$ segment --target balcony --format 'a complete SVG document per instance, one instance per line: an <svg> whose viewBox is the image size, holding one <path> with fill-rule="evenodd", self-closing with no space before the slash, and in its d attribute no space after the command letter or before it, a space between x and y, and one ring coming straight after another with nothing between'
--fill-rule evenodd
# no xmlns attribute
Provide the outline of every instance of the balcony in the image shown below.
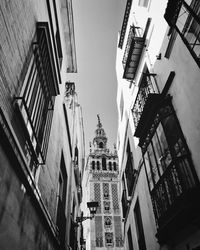
<svg viewBox="0 0 200 250"><path fill-rule="evenodd" d="M122 48L123 44L126 31L128 21L130 13L132 2L132 0L127 0L126 8L125 10L124 17L121 30L119 42L118 47L121 48Z"/></svg>
<svg viewBox="0 0 200 250"><path fill-rule="evenodd" d="M171 163L159 180L156 184L151 192L151 196L158 230L156 235L158 239L159 243L166 243L169 238L173 237L177 230L189 226L189 222L193 221L197 221L195 216L198 216L200 208L200 205L196 198L200 196L199 184L196 184L194 175L191 169L189 157L186 155L178 158Z"/></svg>
<svg viewBox="0 0 200 250"><path fill-rule="evenodd" d="M123 78L127 79L128 80L133 80L135 77L136 72L139 64L142 52L144 47L145 41L145 37L140 37L136 36L135 27L131 25L128 37L126 46L122 63L123 63L124 67L124 71Z"/></svg>
<svg viewBox="0 0 200 250"><path fill-rule="evenodd" d="M169 25L170 27L171 25L171 27L175 25L177 19L181 8L181 6L183 2L182 0L169 0L167 6L166 10L165 11L164 17Z"/></svg>
<svg viewBox="0 0 200 250"><path fill-rule="evenodd" d="M137 97L136 97L134 105L132 109L133 119L135 127L135 133L134 135L139 138L141 138L143 134L151 123L152 119L152 118L155 114L158 105L161 100L161 95L156 93L154 89L151 81L149 77L144 75L138 91Z"/></svg>

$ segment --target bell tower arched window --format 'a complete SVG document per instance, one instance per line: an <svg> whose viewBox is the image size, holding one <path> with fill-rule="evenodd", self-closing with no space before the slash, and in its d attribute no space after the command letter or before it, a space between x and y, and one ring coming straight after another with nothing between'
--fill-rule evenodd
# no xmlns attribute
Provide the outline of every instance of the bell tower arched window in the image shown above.
<svg viewBox="0 0 200 250"><path fill-rule="evenodd" d="M106 165L106 158L104 156L102 159L102 170L107 170Z"/></svg>
<svg viewBox="0 0 200 250"><path fill-rule="evenodd" d="M95 170L95 161L92 161L92 170Z"/></svg>
<svg viewBox="0 0 200 250"><path fill-rule="evenodd" d="M115 163L114 161L113 165L114 171L117 171L116 161Z"/></svg>
<svg viewBox="0 0 200 250"><path fill-rule="evenodd" d="M112 164L113 163L109 162L109 170L112 171Z"/></svg>
<svg viewBox="0 0 200 250"><path fill-rule="evenodd" d="M97 170L100 170L100 163L101 162L97 161Z"/></svg>
<svg viewBox="0 0 200 250"><path fill-rule="evenodd" d="M100 142L99 144L99 148L103 148L103 142Z"/></svg>

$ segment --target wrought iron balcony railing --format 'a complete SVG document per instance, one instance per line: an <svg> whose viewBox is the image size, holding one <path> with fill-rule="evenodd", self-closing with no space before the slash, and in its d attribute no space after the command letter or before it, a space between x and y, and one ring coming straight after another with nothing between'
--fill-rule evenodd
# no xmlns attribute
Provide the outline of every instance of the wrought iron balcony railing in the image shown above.
<svg viewBox="0 0 200 250"><path fill-rule="evenodd" d="M150 76L151 75L156 76L153 74L149 74L145 75L144 73L142 81L139 88L138 93L136 97L134 105L132 109L133 119L135 127L135 136L140 137L140 125L144 126L145 124L143 123L148 122L145 115L149 116L151 109L153 109L154 105L158 100L160 97L160 95L156 93L156 91L152 83ZM146 111L147 109L147 113Z"/></svg>
<svg viewBox="0 0 200 250"><path fill-rule="evenodd" d="M132 0L127 0L126 7L124 15L124 17L121 30L119 42L118 47L121 48L122 48L123 44L126 31L128 21L130 13L132 2Z"/></svg>
<svg viewBox="0 0 200 250"><path fill-rule="evenodd" d="M145 37L144 36L142 37L136 36L135 28L136 27L132 26L130 28L126 46L122 63L123 63L124 67L124 73L123 78L124 78L128 80L133 80L135 76L143 49L145 41Z"/></svg>
<svg viewBox="0 0 200 250"><path fill-rule="evenodd" d="M156 220L158 228L158 238L161 243L165 239L168 234L175 232L172 230L175 230L182 225L187 222L187 218L189 218L190 214L195 213L195 208L200 209L196 202L196 195L200 193L199 189L195 180L193 173L191 169L190 163L187 154L172 161L151 192L151 196Z"/></svg>
<svg viewBox="0 0 200 250"><path fill-rule="evenodd" d="M180 10L183 0L168 0L168 2L166 10L164 16L166 20L170 26L174 26L178 17Z"/></svg>

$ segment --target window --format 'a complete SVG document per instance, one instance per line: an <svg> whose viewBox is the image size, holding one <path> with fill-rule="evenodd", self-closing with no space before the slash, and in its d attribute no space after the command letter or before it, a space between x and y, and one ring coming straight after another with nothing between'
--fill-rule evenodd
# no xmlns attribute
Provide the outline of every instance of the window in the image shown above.
<svg viewBox="0 0 200 250"><path fill-rule="evenodd" d="M109 183L103 183L103 195L104 199L108 200L109 198Z"/></svg>
<svg viewBox="0 0 200 250"><path fill-rule="evenodd" d="M106 217L105 216L104 221L105 228L110 228L111 226L111 217Z"/></svg>
<svg viewBox="0 0 200 250"><path fill-rule="evenodd" d="M112 246L113 246L113 233L105 233L105 237L106 245L107 247Z"/></svg>
<svg viewBox="0 0 200 250"><path fill-rule="evenodd" d="M139 0L138 5L144 7L148 7L148 4L149 0Z"/></svg>
<svg viewBox="0 0 200 250"><path fill-rule="evenodd" d="M66 168L64 160L63 154L61 155L60 170L58 184L58 195L57 210L57 214L56 223L58 227L61 238L61 241L64 242L65 240L66 221L65 210L66 205L67 189L67 177Z"/></svg>
<svg viewBox="0 0 200 250"><path fill-rule="evenodd" d="M102 157L102 170L107 170L106 165L106 158L104 157Z"/></svg>
<svg viewBox="0 0 200 250"><path fill-rule="evenodd" d="M109 162L109 170L112 171L112 164L113 163Z"/></svg>
<svg viewBox="0 0 200 250"><path fill-rule="evenodd" d="M159 120L156 116L157 122L157 126L155 127L155 131L151 136L152 138L150 142L146 144L145 149L143 148L144 159L149 186L156 220L158 226L162 225L165 220L170 221L165 216L168 210L173 211L174 208L178 209L178 205L182 206L183 203L178 203L184 196L188 191L194 189L196 186L196 174L192 163L187 145L185 141L176 115L170 100L168 100L159 110Z"/></svg>
<svg viewBox="0 0 200 250"><path fill-rule="evenodd" d="M97 161L97 170L100 170L100 163L101 162Z"/></svg>
<svg viewBox="0 0 200 250"><path fill-rule="evenodd" d="M135 223L137 236L139 250L146 250L146 245L144 235L142 219L141 214L139 203L138 199L135 205L134 212Z"/></svg>
<svg viewBox="0 0 200 250"><path fill-rule="evenodd" d="M63 58L62 51L60 35L58 19L57 10L56 2L57 1L53 0L53 3L52 7L49 0L46 0L47 6L49 17L50 23L52 34L54 34L55 39L54 42L56 49L57 54L59 59L59 62L58 62L60 69L61 67ZM53 12L53 16L52 14ZM57 57L56 58L57 60Z"/></svg>
<svg viewBox="0 0 200 250"><path fill-rule="evenodd" d="M110 202L106 201L104 201L104 213L110 213Z"/></svg>
<svg viewBox="0 0 200 250"><path fill-rule="evenodd" d="M19 96L15 97L16 101L16 106L20 115L23 128L27 135L27 143L29 147L30 153L37 163L41 164L45 163L49 139L52 120L55 96L58 94L58 85L57 72L54 64L48 23L37 23L36 36L35 40L33 42L33 46L30 50L27 62L24 64L27 69L23 80L23 84Z"/></svg>
<svg viewBox="0 0 200 250"><path fill-rule="evenodd" d="M179 1L174 5L174 2L171 0L169 0L168 6L164 15L166 20L171 27L175 27L184 42L197 63L200 67L200 61L199 63L200 55L200 4L199 0Z"/></svg>
<svg viewBox="0 0 200 250"><path fill-rule="evenodd" d="M117 171L117 167L116 162L113 162L113 167L114 171Z"/></svg>
<svg viewBox="0 0 200 250"><path fill-rule="evenodd" d="M130 149L130 145L128 140L127 146L127 150L126 151L127 155L127 159L125 171L127 186L128 191L128 195L131 196L134 184L134 178L135 180L134 172L133 161L132 157L132 153Z"/></svg>
<svg viewBox="0 0 200 250"><path fill-rule="evenodd" d="M103 146L103 142L100 142L99 144L99 148L101 148L102 150Z"/></svg>
<svg viewBox="0 0 200 250"><path fill-rule="evenodd" d="M129 226L128 233L128 240L129 250L133 250L133 243L132 238L131 229Z"/></svg>
<svg viewBox="0 0 200 250"><path fill-rule="evenodd" d="M95 170L95 161L92 161L92 170Z"/></svg>

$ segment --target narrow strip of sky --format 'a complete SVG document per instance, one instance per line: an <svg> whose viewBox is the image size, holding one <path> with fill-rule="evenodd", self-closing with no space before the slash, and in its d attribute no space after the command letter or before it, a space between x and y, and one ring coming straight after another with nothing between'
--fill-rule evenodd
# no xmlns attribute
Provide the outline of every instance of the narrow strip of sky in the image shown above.
<svg viewBox="0 0 200 250"><path fill-rule="evenodd" d="M108 145L112 151L113 147L113 143L116 143L117 133L117 116L116 97L117 85L115 67L116 53L118 34L121 28L126 1L122 0L74 0L73 3L74 23L76 44L76 49L78 69L78 74L68 74L67 79L75 82L78 95L79 101L83 109L83 113L86 147L86 154L88 152L89 141L92 141L97 123L97 114L100 114L100 118L108 138Z"/></svg>

